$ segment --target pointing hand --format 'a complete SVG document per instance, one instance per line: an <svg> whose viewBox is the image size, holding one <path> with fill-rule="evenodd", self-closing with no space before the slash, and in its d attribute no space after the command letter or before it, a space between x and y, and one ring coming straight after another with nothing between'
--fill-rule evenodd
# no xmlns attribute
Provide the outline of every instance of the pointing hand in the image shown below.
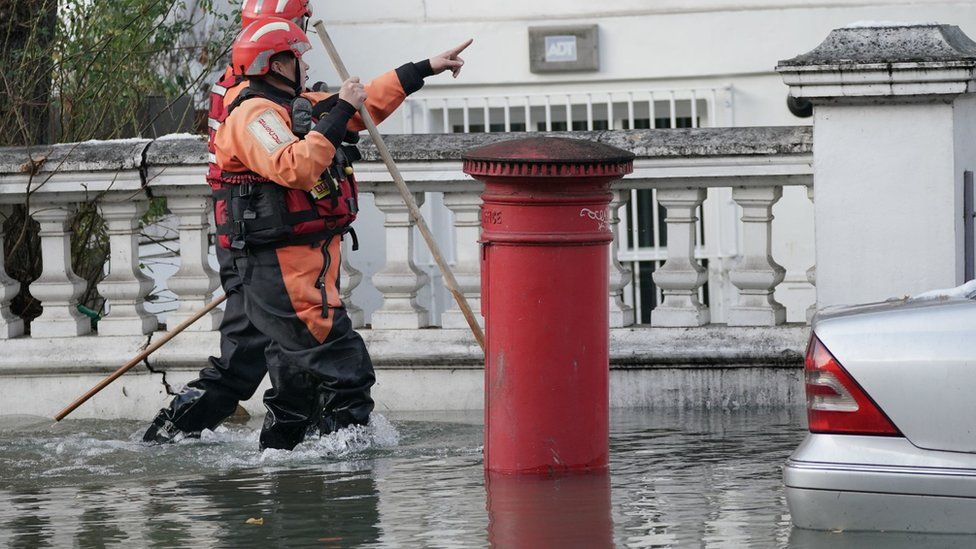
<svg viewBox="0 0 976 549"><path fill-rule="evenodd" d="M457 78L464 63L463 59L459 57L460 53L473 43L473 38L468 40L454 48L431 58L430 59L431 67L434 74L439 74L447 70L451 70L454 78Z"/></svg>

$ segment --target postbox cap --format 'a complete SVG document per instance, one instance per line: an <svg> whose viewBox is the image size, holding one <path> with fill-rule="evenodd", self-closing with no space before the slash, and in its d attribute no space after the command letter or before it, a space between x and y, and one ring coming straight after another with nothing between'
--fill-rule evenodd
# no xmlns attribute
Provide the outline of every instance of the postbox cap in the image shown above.
<svg viewBox="0 0 976 549"><path fill-rule="evenodd" d="M541 177L594 176L604 176L619 177L632 172L634 153L603 143L588 140L541 136L502 141L471 149L462 155L464 172L474 176L537 176Z"/></svg>

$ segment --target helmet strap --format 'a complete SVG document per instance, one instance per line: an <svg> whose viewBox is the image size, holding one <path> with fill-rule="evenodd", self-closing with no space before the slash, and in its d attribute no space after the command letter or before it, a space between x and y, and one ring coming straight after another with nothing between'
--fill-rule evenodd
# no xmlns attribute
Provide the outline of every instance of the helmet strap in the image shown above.
<svg viewBox="0 0 976 549"><path fill-rule="evenodd" d="M289 78L273 70L269 70L267 74L268 77L275 79L291 88L296 96L301 94L303 86L300 83L301 77L300 60L297 56L296 58L294 79Z"/></svg>

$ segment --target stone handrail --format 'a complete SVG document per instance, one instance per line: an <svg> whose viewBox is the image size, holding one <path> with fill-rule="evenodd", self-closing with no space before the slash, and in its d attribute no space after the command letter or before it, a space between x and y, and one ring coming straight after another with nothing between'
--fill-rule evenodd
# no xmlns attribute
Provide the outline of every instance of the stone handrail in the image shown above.
<svg viewBox="0 0 976 549"><path fill-rule="evenodd" d="M0 150L0 204L28 203L31 216L40 223L44 272L31 286L31 293L43 303L44 313L32 323L32 335L75 336L90 332L88 319L75 310L83 283L70 271L68 221L78 202L96 200L108 227L111 248L109 274L98 286L100 294L108 300L110 311L100 322L98 332L103 335L150 334L156 327L155 317L144 310L143 299L152 284L139 270L138 244L139 218L147 208L149 196L163 196L179 223L180 268L166 283L179 299L179 306L168 319L171 326L192 315L210 300L219 280L207 261L212 212L205 179L207 153L203 139L191 136L171 136L151 141L135 139ZM807 127L774 127L580 132L558 134L607 143L636 153L634 174L616 183L609 219L617 231L618 211L630 199L626 189L655 188L667 213L667 261L654 275L655 283L663 289L664 301L652 313L653 326L700 326L710 323L708 308L698 301L698 291L707 278L694 254L695 216L708 187L733 187L732 197L743 209L744 251L729 277L739 289L739 300L727 313L729 325L775 325L785 322L784 309L771 297L784 272L770 257L770 211L786 185L812 186L812 132ZM389 136L388 145L420 202L424 192L443 192L445 206L454 212L455 268L463 291L477 308L480 290L478 247L481 184L460 172L461 153L485 143L514 138L519 134L447 134L435 135ZM368 137L360 145L364 158L357 171L361 192L370 193L385 218L386 266L371 279L383 296L383 306L372 314L373 329L416 329L432 325L428 313L415 299L428 277L413 264L413 225ZM610 299L613 326L633 325L633 313L620 297L630 274L612 255ZM9 312L9 300L16 292L16 283L4 276L0 338L20 336L23 326ZM363 276L347 265L343 268L345 297L356 324L363 326L363 313L348 298ZM442 328L464 328L460 312L452 306L442 314ZM212 331L218 327L221 313L216 310L192 327L196 331Z"/></svg>

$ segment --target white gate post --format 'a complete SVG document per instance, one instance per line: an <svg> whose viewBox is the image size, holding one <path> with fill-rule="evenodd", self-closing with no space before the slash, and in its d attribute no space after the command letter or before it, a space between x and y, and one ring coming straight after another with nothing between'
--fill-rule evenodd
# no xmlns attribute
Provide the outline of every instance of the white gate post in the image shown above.
<svg viewBox="0 0 976 549"><path fill-rule="evenodd" d="M912 26L851 27L833 30L815 50L779 63L777 68L794 97L810 99L814 104L814 155L817 306L824 306L870 302L961 284L964 277L963 182L965 171L976 170L976 96L973 92L976 73L976 45L957 26L931 24Z"/></svg>

